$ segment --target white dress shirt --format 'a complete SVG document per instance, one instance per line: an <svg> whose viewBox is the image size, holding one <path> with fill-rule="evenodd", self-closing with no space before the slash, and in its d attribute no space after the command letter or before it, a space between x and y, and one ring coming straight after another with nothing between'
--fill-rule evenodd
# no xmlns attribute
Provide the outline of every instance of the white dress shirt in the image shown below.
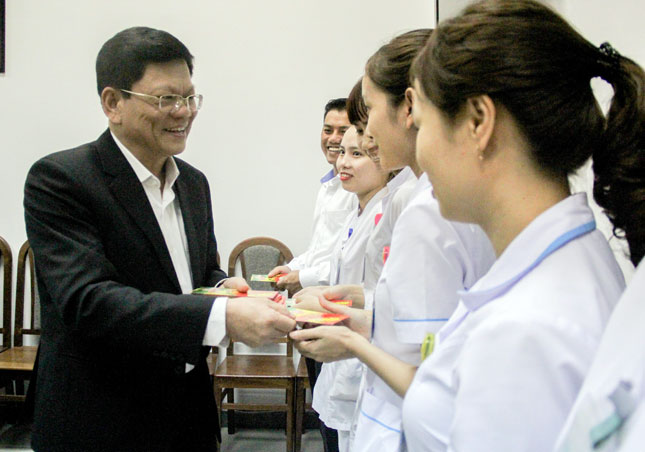
<svg viewBox="0 0 645 452"><path fill-rule="evenodd" d="M357 208L358 204L356 195L343 189L340 179L331 169L321 180L321 185L317 197L314 211L312 239L308 248L304 253L297 256L287 264L292 271L299 270L299 276L300 284L304 287L316 285L329 285L330 261L335 245L340 239L340 232L347 219Z"/></svg>
<svg viewBox="0 0 645 452"><path fill-rule="evenodd" d="M412 197L395 224L391 242L391 250L376 288L374 300L374 318L372 343L392 355L416 367L421 363L420 346L427 334L437 332L446 322L457 306L459 298L457 291L469 288L489 270L495 260L494 250L486 235L478 226L447 221L441 215L438 203L432 194L432 188L425 173L416 184ZM368 367L362 385L359 407L355 416L356 431L352 451L387 450L393 452L399 450L402 444L401 421L402 398Z"/></svg>
<svg viewBox="0 0 645 452"><path fill-rule="evenodd" d="M584 193L566 198L537 217L511 242L487 274L468 291L462 293L457 309L439 333L436 349L420 366L403 401L403 430L408 449L414 451L526 451L542 452L551 450L588 370L611 312L624 286L623 276L604 236L597 229Z"/></svg>
<svg viewBox="0 0 645 452"><path fill-rule="evenodd" d="M161 230L183 293L188 295L194 289L190 267L190 259L188 246L180 204L172 188L179 175L179 171L173 158L168 158L165 165L165 183L162 192L159 179L153 174L120 142L112 132L112 137L135 173L142 185ZM213 304L209 317L204 337L203 346L226 346L228 342L226 334L226 306L227 298L217 298ZM195 366L187 363L187 372Z"/></svg>
<svg viewBox="0 0 645 452"><path fill-rule="evenodd" d="M329 427L341 431L349 431L354 410L361 373L361 363L357 358L329 363L324 363L313 392L312 406L319 415L320 420ZM332 285L339 284L362 284L364 277L365 247L374 228L376 215L381 214L382 199L387 193L387 188L383 188L373 196L358 216L358 210L350 217L342 229L344 238L336 246L332 260L330 280Z"/></svg>
<svg viewBox="0 0 645 452"><path fill-rule="evenodd" d="M612 315L604 334L596 355L572 410L562 431L556 448L557 452L585 452L592 451L610 452L645 451L645 346L645 261L643 259Z"/></svg>

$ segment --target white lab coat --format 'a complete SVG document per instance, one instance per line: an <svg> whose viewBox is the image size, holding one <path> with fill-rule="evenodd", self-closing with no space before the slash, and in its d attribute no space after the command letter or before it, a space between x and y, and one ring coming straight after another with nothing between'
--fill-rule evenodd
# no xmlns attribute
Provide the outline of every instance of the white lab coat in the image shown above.
<svg viewBox="0 0 645 452"><path fill-rule="evenodd" d="M421 362L420 345L427 334L437 332L456 308L458 300L457 291L470 287L486 273L495 260L494 249L484 233L478 226L447 221L441 216L437 200L432 196L432 188L425 174L417 183L411 199L401 214L394 228L389 256L375 290L373 344L394 356L412 365L417 365ZM356 435L352 442L352 451L370 451L377 450L398 451L401 445L401 409L403 400L371 370L367 368L362 387L360 405L355 417Z"/></svg>
<svg viewBox="0 0 645 452"><path fill-rule="evenodd" d="M394 226L399 216L414 192L417 183L417 179L410 167L405 167L386 185L387 192L382 201L382 217L375 217L375 226L367 241L365 253L365 274L363 284L365 304L365 309L372 309L373 293L383 268L386 257L388 255Z"/></svg>
<svg viewBox="0 0 645 452"><path fill-rule="evenodd" d="M342 431L349 431L356 398L357 387L360 383L360 369L361 363L356 359L351 359L330 363L324 363L313 392L312 408L319 414L320 419L327 427ZM359 216L357 210L348 220L343 229L342 240L337 244L331 264L332 272L330 276L331 284L362 284L364 277L365 247L375 225L375 217L382 213L382 199L388 192L386 186L372 197Z"/></svg>
<svg viewBox="0 0 645 452"><path fill-rule="evenodd" d="M509 451L540 452L552 450L559 432L581 386L612 310L624 286L623 276L604 236L597 229L585 193L569 196L534 219L509 245L487 274L468 291L462 293L457 309L438 335L439 341L434 351L420 366L403 402L403 430L408 449L414 451Z"/></svg>
<svg viewBox="0 0 645 452"><path fill-rule="evenodd" d="M560 435L556 449L558 452L617 451L645 451L645 336L645 259L639 266L629 286L622 296L609 321L596 355L572 410ZM594 449L594 442L600 443L602 440L602 445Z"/></svg>
<svg viewBox="0 0 645 452"><path fill-rule="evenodd" d="M302 286L306 287L314 285L329 285L330 263L335 244L340 240L340 232L347 219L359 207L356 195L343 189L340 179L332 170L321 179L321 185L317 197L314 211L312 239L307 250L293 259L287 264L292 271L299 270L299 279Z"/></svg>

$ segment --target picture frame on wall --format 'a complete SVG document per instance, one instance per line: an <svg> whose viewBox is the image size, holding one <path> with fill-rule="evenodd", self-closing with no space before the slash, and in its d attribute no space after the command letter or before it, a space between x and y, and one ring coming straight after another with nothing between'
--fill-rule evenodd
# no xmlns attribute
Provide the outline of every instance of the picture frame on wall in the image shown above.
<svg viewBox="0 0 645 452"><path fill-rule="evenodd" d="M0 0L0 73L5 73L5 12L6 0Z"/></svg>

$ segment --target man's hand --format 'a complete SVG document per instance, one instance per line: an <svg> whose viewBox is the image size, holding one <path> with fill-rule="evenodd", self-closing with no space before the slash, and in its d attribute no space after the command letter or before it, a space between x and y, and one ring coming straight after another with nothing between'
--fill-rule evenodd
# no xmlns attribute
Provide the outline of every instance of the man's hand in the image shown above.
<svg viewBox="0 0 645 452"><path fill-rule="evenodd" d="M272 269L268 274L269 275L266 276L271 277L275 276L279 274L287 274L291 272L292 271L289 267L285 265L280 265L282 266L277 266Z"/></svg>
<svg viewBox="0 0 645 452"><path fill-rule="evenodd" d="M282 277L276 282L276 287L280 290L287 290L290 296L302 289L299 278L299 271L293 271Z"/></svg>
<svg viewBox="0 0 645 452"><path fill-rule="evenodd" d="M226 328L227 334L231 340L242 342L252 347L256 347L268 343L276 342L296 327L296 322L293 317L284 306L267 299L259 298L239 298L237 299L228 299L226 310Z"/></svg>
<svg viewBox="0 0 645 452"><path fill-rule="evenodd" d="M244 278L238 277L231 277L226 279L222 285L224 288L235 289L241 292L247 292L250 288L248 284Z"/></svg>

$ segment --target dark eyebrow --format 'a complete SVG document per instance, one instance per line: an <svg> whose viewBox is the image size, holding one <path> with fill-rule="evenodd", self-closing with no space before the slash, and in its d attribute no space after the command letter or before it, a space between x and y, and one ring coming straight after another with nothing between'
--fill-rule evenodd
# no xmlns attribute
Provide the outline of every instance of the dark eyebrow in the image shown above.
<svg viewBox="0 0 645 452"><path fill-rule="evenodd" d="M195 86L191 86L188 90L181 94L175 91L172 87L168 86L161 86L153 88L152 92L157 92L156 96L178 96L187 97L191 95L195 95L196 93Z"/></svg>

